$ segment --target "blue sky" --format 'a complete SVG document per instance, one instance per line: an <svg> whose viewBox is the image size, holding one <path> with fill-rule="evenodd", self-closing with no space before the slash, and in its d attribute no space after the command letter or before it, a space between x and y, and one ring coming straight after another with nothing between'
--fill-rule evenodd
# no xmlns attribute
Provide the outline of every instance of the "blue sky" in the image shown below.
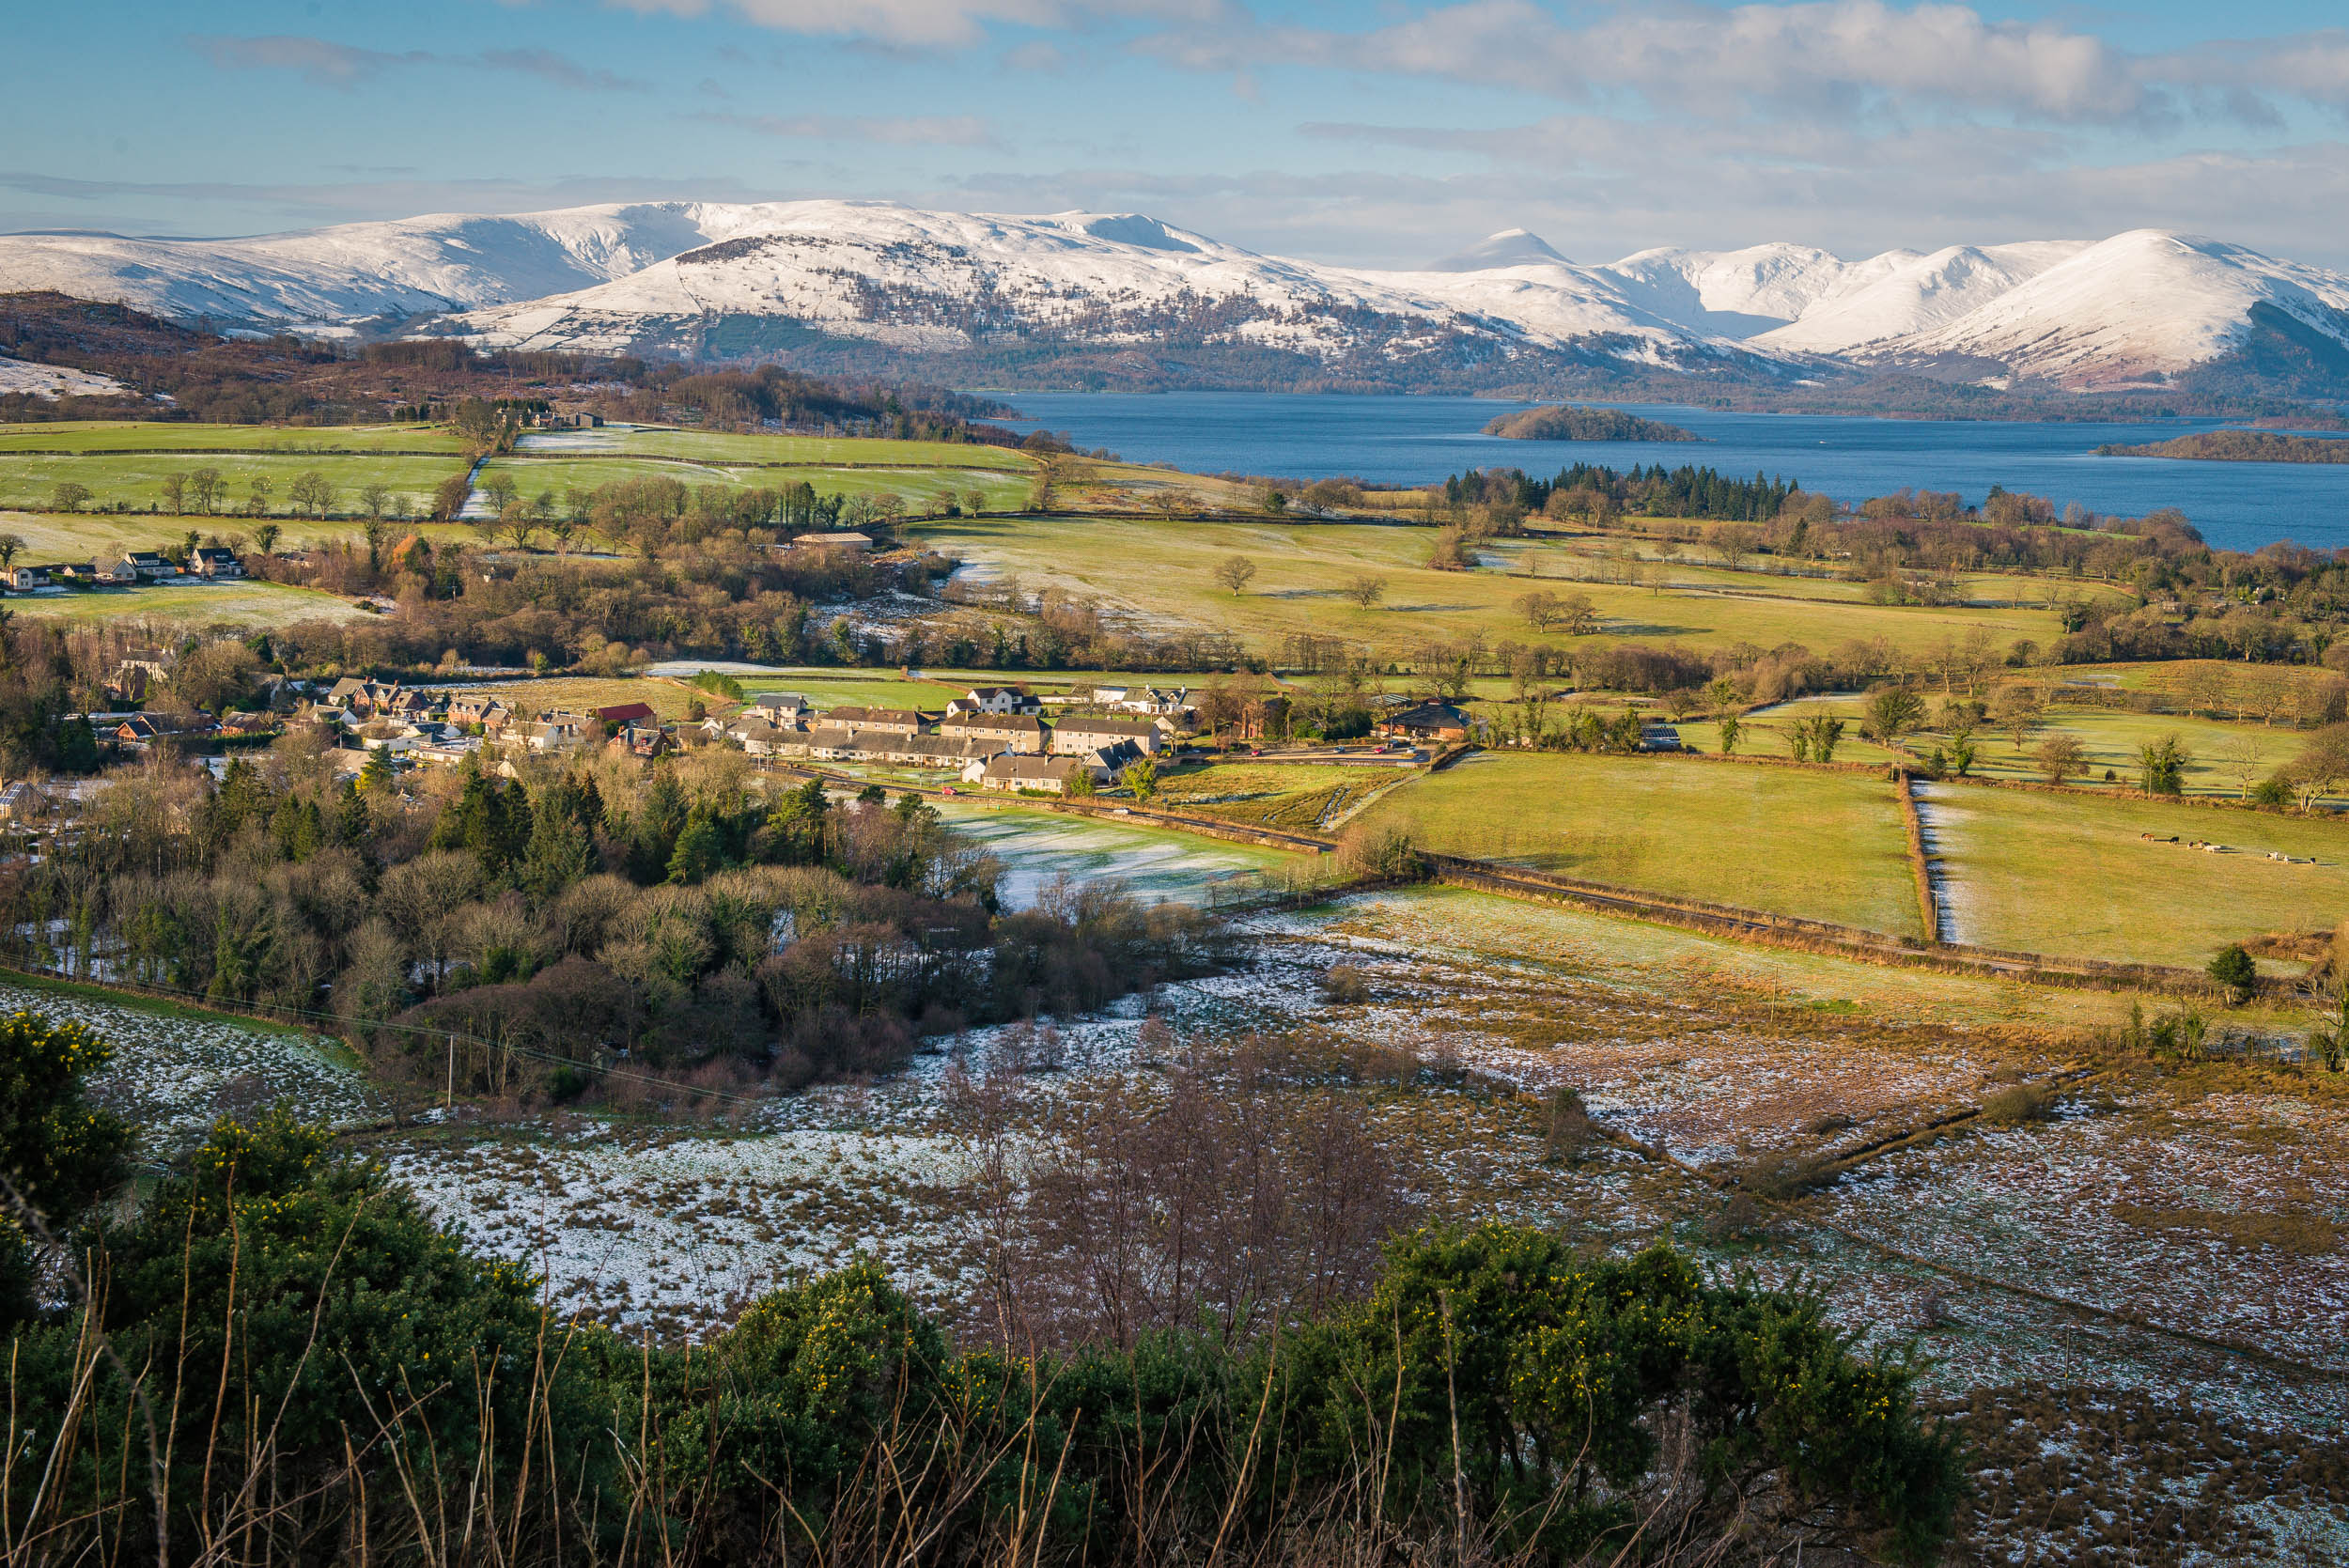
<svg viewBox="0 0 2349 1568"><path fill-rule="evenodd" d="M1802 241L1844 253L2164 226L2213 233L2312 262L2349 266L2349 37L2339 0L2119 7L1805 0L1798 4L1265 4L1206 0L415 0L393 7L313 0L82 0L71 6L11 6L8 91L0 97L0 230L89 228L145 234L243 234L437 210L514 211L598 201L859 196L983 210L1135 210L1258 249L1361 265L1411 265L1501 227L1528 226L1578 260L1603 260L1650 245Z"/></svg>

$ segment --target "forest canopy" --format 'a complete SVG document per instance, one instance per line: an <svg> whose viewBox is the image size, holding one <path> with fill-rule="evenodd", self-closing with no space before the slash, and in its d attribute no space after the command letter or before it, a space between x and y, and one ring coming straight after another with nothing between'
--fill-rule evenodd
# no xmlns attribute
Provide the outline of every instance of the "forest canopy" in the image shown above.
<svg viewBox="0 0 2349 1568"><path fill-rule="evenodd" d="M2349 463L2349 440L2241 429L2226 429L2188 434L2163 442L2139 444L2105 443L2095 449L2100 457L2144 457L2192 460L2316 464Z"/></svg>
<svg viewBox="0 0 2349 1568"><path fill-rule="evenodd" d="M1497 417L1483 427L1485 434L1517 440L1541 440L1689 442L1703 440L1692 432L1669 423L1642 418L1616 409L1570 405L1535 408Z"/></svg>

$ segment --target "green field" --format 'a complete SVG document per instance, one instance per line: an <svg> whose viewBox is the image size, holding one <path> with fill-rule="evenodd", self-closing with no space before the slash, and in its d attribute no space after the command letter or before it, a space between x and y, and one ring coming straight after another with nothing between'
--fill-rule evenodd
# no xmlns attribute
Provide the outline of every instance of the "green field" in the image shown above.
<svg viewBox="0 0 2349 1568"><path fill-rule="evenodd" d="M1837 577L1731 569L1696 546L1672 558L1657 558L1652 545L1642 545L1641 560L1672 590L1805 600L1823 604L1869 605L1872 584ZM1544 580L1538 584L1558 591L1586 591L1610 566L1607 557L1611 545L1641 542L1634 536L1581 536L1566 538L1486 539L1477 549L1504 563L1506 571ZM1967 606L2017 606L2045 608L2058 593L2088 598L2130 598L2123 590L2105 584L2076 582L2068 579L2015 574L1961 573L1955 582Z"/></svg>
<svg viewBox="0 0 2349 1568"><path fill-rule="evenodd" d="M1953 784L1931 788L1926 808L1961 940L2063 955L2201 966L2226 943L2266 932L2328 930L2349 916L2349 822ZM2268 850L2319 858L2319 864L2288 864L2264 858ZM2207 853L2188 846L2196 839L2224 844L2236 853ZM2180 836L2179 844L2148 842L2146 833Z"/></svg>
<svg viewBox="0 0 2349 1568"><path fill-rule="evenodd" d="M1860 774L1712 764L1662 757L1482 753L1391 793L1357 819L1368 828L1400 827L1430 851L1493 859L1612 884L1908 935L1921 935L1921 920L1900 811L1890 784Z"/></svg>
<svg viewBox="0 0 2349 1568"><path fill-rule="evenodd" d="M159 509L166 474L212 468L227 481L223 514L242 508L256 474L273 482L271 510L285 523L291 480L311 469L322 473L338 490L336 510L356 512L358 489L378 482L407 497L415 511L463 460L455 435L444 427L412 425L314 427L76 422L0 429L0 507L46 507L58 482L76 481L92 491L97 505ZM826 494L900 494L919 509L978 488L988 509L1010 510L1027 500L1034 459L1009 449L962 443L753 435L613 426L605 430L526 434L516 455L494 459L482 474L506 473L527 497L646 476L746 488L775 488L803 480Z"/></svg>
<svg viewBox="0 0 2349 1568"><path fill-rule="evenodd" d="M96 422L79 421L0 427L0 452L52 451L100 453L161 449L210 451L224 453L459 453L458 440L446 427L409 424L346 427L294 427L143 422Z"/></svg>
<svg viewBox="0 0 2349 1568"><path fill-rule="evenodd" d="M420 508L439 483L464 467L461 457L412 455L321 456L257 452L250 454L173 456L99 453L84 457L0 456L0 507L46 507L54 487L62 481L77 481L91 490L98 505L124 503L142 510L159 509L163 504L163 480L171 473L186 475L207 467L218 473L228 487L214 522L226 527L247 500L252 477L266 476L275 488L268 505L282 523L303 521L287 517L288 490L295 478L313 470L323 474L338 492L335 510L355 510L359 489L377 482L410 497L412 505Z"/></svg>
<svg viewBox="0 0 2349 1568"><path fill-rule="evenodd" d="M465 685L463 691L498 693L515 709L534 714L558 708L579 711L636 702L647 703L664 720L683 720L692 701L700 698L710 710L723 709L728 700L717 695L689 689L671 680L630 677L554 676L509 682L483 682Z"/></svg>
<svg viewBox="0 0 2349 1568"><path fill-rule="evenodd" d="M2250 761L2255 782L2298 754L2308 737L2291 728L2117 709L2058 706L2048 710L2046 722L2017 749L2010 734L1983 728L1973 737L1979 753L1971 772L1983 778L2034 781L2041 777L2030 762L2030 752L2051 735L2067 734L2080 741L2092 769L2077 786L2104 790L2103 773L2114 770L2121 787L2135 787L2139 778L2139 748L2174 735L2192 758L2184 774L2186 793L2234 799L2242 794L2242 772L2232 757L2238 747ZM1806 715L1824 711L1846 718L1848 727L1834 754L1837 762L1890 762L1894 753L1858 736L1861 698L1833 698L1783 705L1744 721L1738 749L1749 753L1785 755L1788 724ZM1718 748L1718 730L1711 722L1699 720L1679 726L1685 740L1703 751ZM1920 756L1945 743L1945 737L1927 730L1907 737L1908 750Z"/></svg>
<svg viewBox="0 0 2349 1568"><path fill-rule="evenodd" d="M511 476L521 495L591 489L605 484L646 478L671 478L690 487L713 484L743 489L779 489L795 482L806 482L824 494L861 495L899 494L910 504L924 504L979 489L989 510L1011 510L1026 502L1030 484L1025 474L996 469L960 468L945 469L911 466L764 468L652 458L519 455L490 459L476 478L484 484L496 473Z"/></svg>
<svg viewBox="0 0 2349 1568"><path fill-rule="evenodd" d="M884 464L896 466L988 470L1025 474L1034 467L1032 458L1013 449L974 443L732 433L641 427L578 432L583 449L592 441L620 454L682 458L697 461L811 465ZM523 446L552 445L556 438L526 437Z"/></svg>
<svg viewBox="0 0 2349 1568"><path fill-rule="evenodd" d="M1276 645L1283 634L1303 630L1392 648L1477 634L1564 645L1566 635L1532 631L1517 615L1513 602L1535 587L1566 588L1491 570L1443 572L1424 569L1433 530L1373 525L1196 522L1111 517L1046 520L948 519L922 521L908 531L930 546L1037 587L1051 583L1141 613L1226 629L1242 639ZM1922 651L1980 627L2000 647L2022 636L2045 642L2061 634L2058 617L2045 610L1921 609L1836 603L1828 615L1820 602L1576 582L1570 587L1592 598L1610 636L1712 646L1743 642L1766 647L1795 641L1823 651L1847 640L1881 636L1896 646ZM1243 595L1231 595L1212 576L1216 565L1234 552L1253 560L1259 571ZM1346 583L1364 574L1386 579L1385 600L1366 611L1342 596Z"/></svg>

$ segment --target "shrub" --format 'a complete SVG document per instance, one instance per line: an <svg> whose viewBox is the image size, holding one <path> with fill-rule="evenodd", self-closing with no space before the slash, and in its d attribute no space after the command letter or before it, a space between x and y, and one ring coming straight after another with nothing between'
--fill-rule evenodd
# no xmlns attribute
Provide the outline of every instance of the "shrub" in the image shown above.
<svg viewBox="0 0 2349 1568"><path fill-rule="evenodd" d="M2043 1084L2017 1084L1985 1096L1982 1109L1982 1119L1994 1125L2008 1126L2052 1119L2059 1096L2053 1086Z"/></svg>
<svg viewBox="0 0 2349 1568"><path fill-rule="evenodd" d="M1426 864L1408 831L1400 828L1375 829L1361 823L1348 829L1340 840L1336 855L1343 869L1354 877L1414 879L1426 875Z"/></svg>
<svg viewBox="0 0 2349 1568"><path fill-rule="evenodd" d="M1336 1004L1353 1004L1368 1001L1371 994L1367 977L1362 970L1352 964L1340 963L1331 966L1322 976L1320 986L1324 1000Z"/></svg>
<svg viewBox="0 0 2349 1568"><path fill-rule="evenodd" d="M1815 1297L1764 1290L1748 1279L1709 1281L1688 1258L1660 1246L1626 1260L1584 1261L1553 1235L1491 1223L1470 1231L1424 1231L1391 1244L1387 1270L1369 1300L1296 1332L1270 1378L1285 1427L1257 1493L1260 1503L1292 1487L1372 1483L1379 1511L1392 1522L1443 1525L1464 1512L1501 1537L1502 1546L1565 1560L1635 1553L1643 1513L1669 1505L1696 1540L1725 1531L1760 1485L1829 1502L1847 1529L1882 1530L1900 1556L1922 1558L1945 1536L1964 1482L1955 1442L1918 1415L1906 1364L1856 1358ZM1686 1470L1666 1463L1657 1433L1671 1412L1684 1421L1699 1463Z"/></svg>
<svg viewBox="0 0 2349 1568"><path fill-rule="evenodd" d="M2239 942L2222 950L2207 966L2206 971L2212 980L2226 989L2236 1002L2247 1001L2258 986L2257 963Z"/></svg>
<svg viewBox="0 0 2349 1568"><path fill-rule="evenodd" d="M1547 1124L1545 1131L1545 1159L1552 1163L1579 1161L1598 1135L1579 1092L1571 1086L1562 1086L1552 1092L1547 1106Z"/></svg>
<svg viewBox="0 0 2349 1568"><path fill-rule="evenodd" d="M113 1113L89 1107L83 1093L84 1079L108 1061L112 1048L83 1024L53 1022L29 1009L0 1018L0 1174L53 1234L63 1235L87 1209L115 1188L125 1176L131 1132ZM33 1238L10 1203L0 1209L0 1326L24 1320L33 1311L36 1270Z"/></svg>

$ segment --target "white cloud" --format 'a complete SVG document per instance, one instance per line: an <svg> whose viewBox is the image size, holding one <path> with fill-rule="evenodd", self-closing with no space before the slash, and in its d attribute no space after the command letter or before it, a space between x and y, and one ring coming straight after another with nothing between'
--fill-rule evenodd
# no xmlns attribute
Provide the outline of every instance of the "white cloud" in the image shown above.
<svg viewBox="0 0 2349 1568"><path fill-rule="evenodd" d="M964 46L977 41L988 26L1005 23L1036 28L1066 28L1099 21L1138 17L1204 22L1226 15L1224 0L607 0L612 5L644 13L664 12L696 17L721 8L759 25L800 34L863 39L915 47Z"/></svg>
<svg viewBox="0 0 2349 1568"><path fill-rule="evenodd" d="M1968 6L1932 3L1900 8L1876 0L1815 0L1795 5L1673 6L1621 11L1579 27L1525 0L1467 0L1364 33L1292 28L1155 35L1137 44L1147 54L1197 69L1220 70L1278 62L1491 84L1563 98L1603 99L1622 94L1702 116L1752 104L1796 105L1828 114L1838 94L1996 110L2063 120L2122 121L2164 112L2163 94L2134 72L2130 59L2093 36L2041 23L1990 22Z"/></svg>
<svg viewBox="0 0 2349 1568"><path fill-rule="evenodd" d="M1414 127L1315 127L1318 135L1373 146L1479 155L1489 166L1455 174L1406 172L1394 165L1306 174L1271 170L1219 175L1104 168L985 173L910 199L994 210L1134 210L1257 250L1362 266L1413 266L1501 227L1528 226L1577 261L1600 262L1659 244L1726 248L1784 239L1850 255L2039 238L2097 238L2144 225L2209 233L2314 264L2349 267L2349 248L2333 215L2349 204L2349 143L2328 140L2255 153L2202 151L2103 164L2073 162L2061 135L2021 129L1935 128L1888 137L1847 127L1723 128L1672 120L1634 125L1595 116L1562 116L1537 124L1481 132Z"/></svg>

